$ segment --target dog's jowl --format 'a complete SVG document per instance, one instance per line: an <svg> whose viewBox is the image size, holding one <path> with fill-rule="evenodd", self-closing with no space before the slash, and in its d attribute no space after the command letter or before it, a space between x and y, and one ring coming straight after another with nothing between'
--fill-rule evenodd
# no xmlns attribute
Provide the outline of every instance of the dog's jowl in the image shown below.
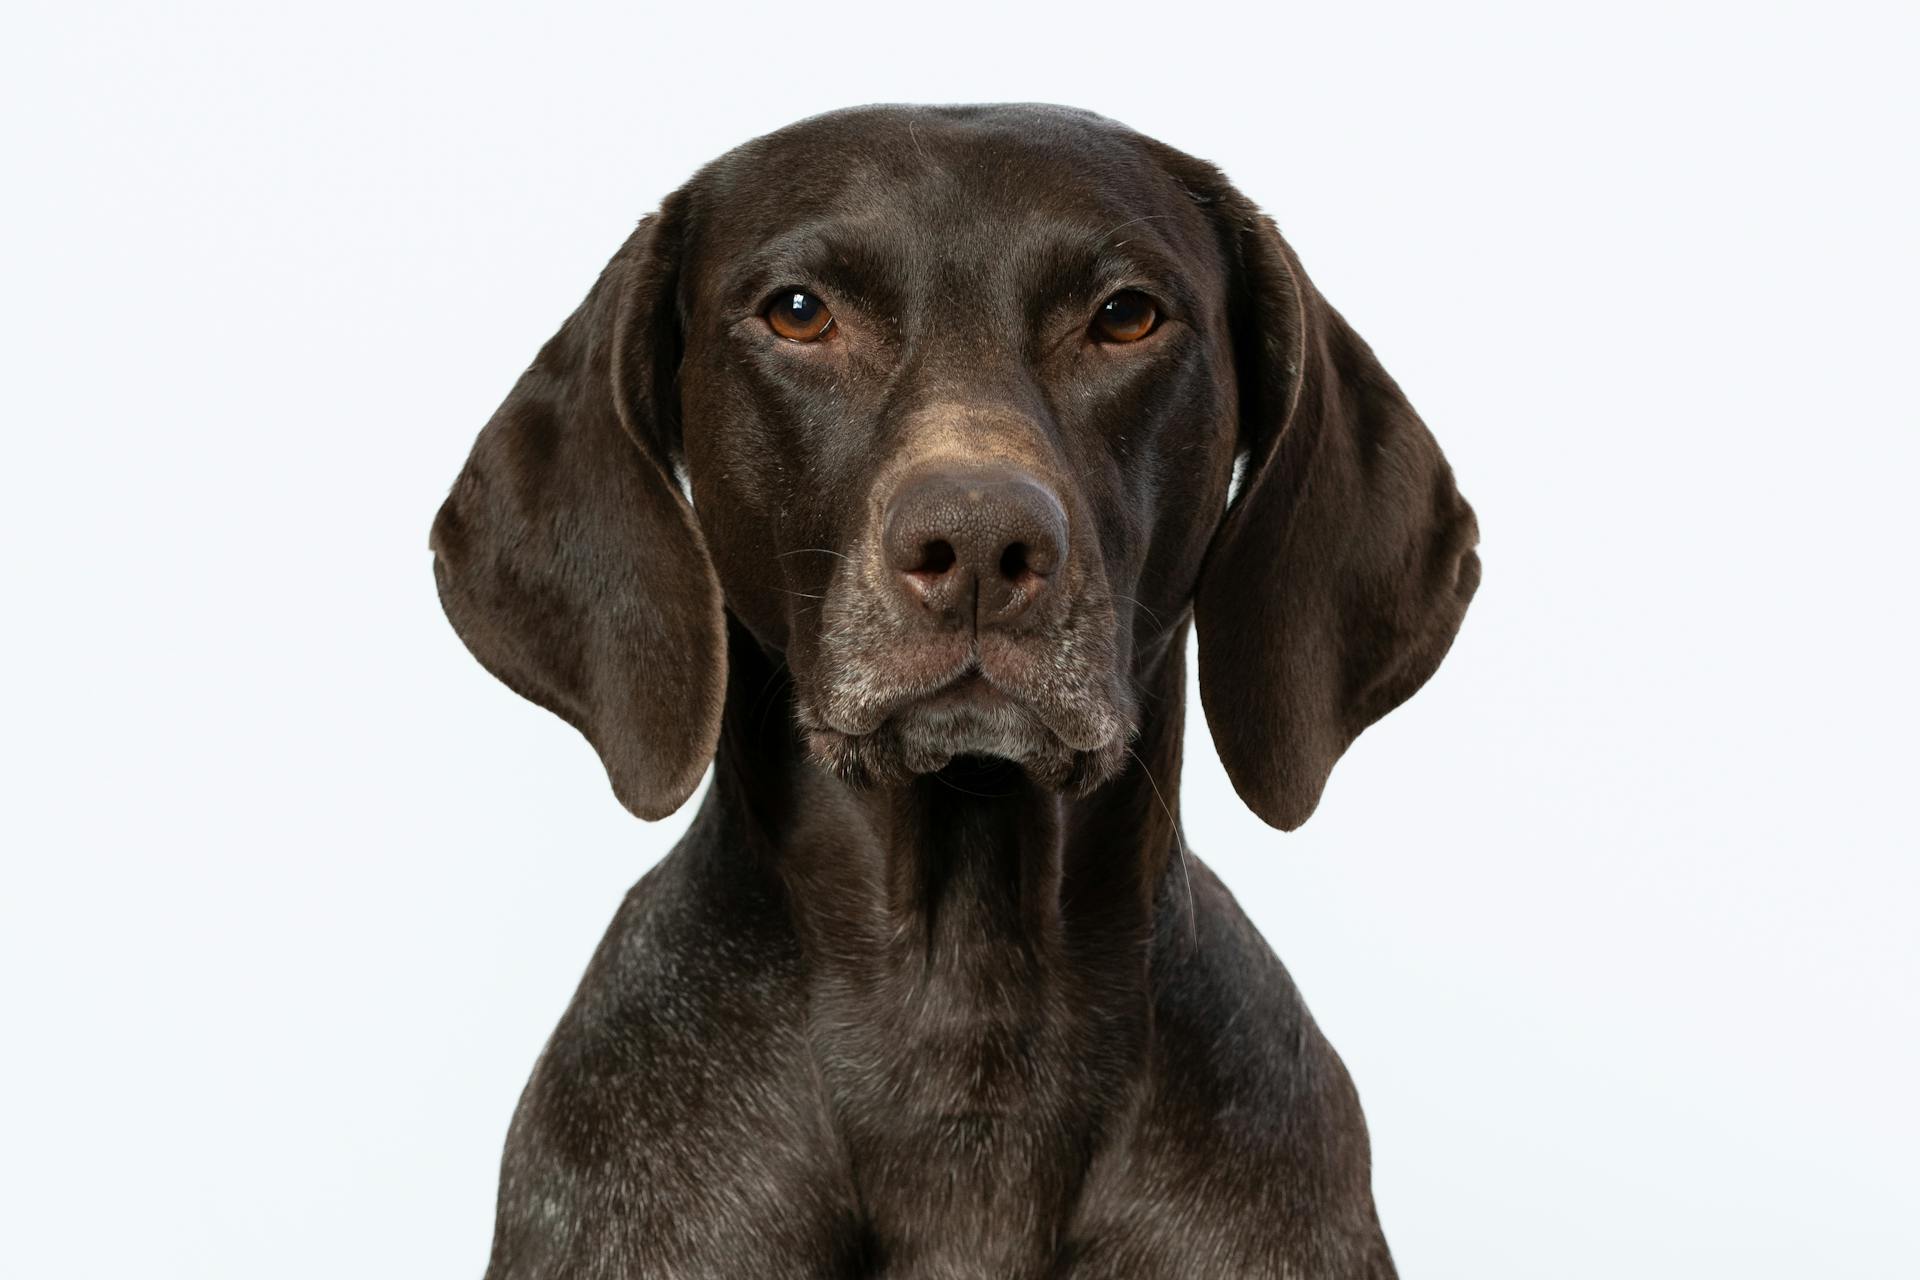
<svg viewBox="0 0 1920 1280"><path fill-rule="evenodd" d="M675 811L713 771L689 834L627 897L527 1085L506 1142L490 1277L621 1277L1380 1277L1393 1271L1372 1201L1367 1134L1352 1084L1274 955L1177 832L1189 628L1211 739L1244 803L1283 830L1306 821L1347 744L1426 681L1449 648L1478 580L1475 521L1431 435L1366 345L1321 295L1271 221L1210 165L1083 111L1025 107L859 109L810 119L719 158L644 218L485 427L432 528L438 589L453 626L486 668L587 735L624 806L649 819Z"/></svg>

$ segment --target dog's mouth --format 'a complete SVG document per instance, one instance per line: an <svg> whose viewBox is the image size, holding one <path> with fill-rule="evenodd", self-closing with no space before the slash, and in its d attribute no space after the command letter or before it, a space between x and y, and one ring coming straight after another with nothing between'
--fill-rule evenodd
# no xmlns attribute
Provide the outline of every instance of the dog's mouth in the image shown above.
<svg viewBox="0 0 1920 1280"><path fill-rule="evenodd" d="M1037 696L996 675L972 653L945 675L869 704L851 725L832 723L837 717L801 714L812 757L844 781L862 786L899 784L916 775L937 773L963 757L1013 762L1043 786L1076 791L1089 790L1117 772L1131 732L1130 721L1107 700L1077 688L1068 698Z"/></svg>
<svg viewBox="0 0 1920 1280"><path fill-rule="evenodd" d="M894 786L941 771L961 757L1012 762L1036 783L1058 789L1090 789L1118 773L1138 714L1132 683L1126 676L1130 651L1099 568L1072 561L1057 565L1040 613L1028 611L1012 600L1013 613L980 612L982 570L956 599L926 595L878 554L876 541L844 557L809 623L819 641L795 654L796 714L813 759L849 784Z"/></svg>

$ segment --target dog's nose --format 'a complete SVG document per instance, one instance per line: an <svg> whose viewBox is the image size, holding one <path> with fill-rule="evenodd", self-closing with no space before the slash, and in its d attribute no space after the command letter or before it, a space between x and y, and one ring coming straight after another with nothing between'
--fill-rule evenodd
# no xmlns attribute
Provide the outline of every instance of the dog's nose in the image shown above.
<svg viewBox="0 0 1920 1280"><path fill-rule="evenodd" d="M946 625L988 628L1006 625L1032 613L1036 602L1047 595L1050 580L1065 562L1068 535L1066 514L1058 497L1034 476L1016 470L939 469L909 477L895 492L887 508L882 540L882 555L907 600Z"/></svg>

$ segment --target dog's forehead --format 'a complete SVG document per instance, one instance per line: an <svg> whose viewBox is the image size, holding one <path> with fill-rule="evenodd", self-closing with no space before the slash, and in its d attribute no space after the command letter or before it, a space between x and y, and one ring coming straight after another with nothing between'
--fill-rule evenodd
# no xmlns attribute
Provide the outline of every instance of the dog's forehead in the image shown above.
<svg viewBox="0 0 1920 1280"><path fill-rule="evenodd" d="M870 107L817 116L745 144L707 167L693 185L704 195L706 232L728 248L743 248L801 225L846 222L885 227L900 235L960 238L1041 221L1103 229L1131 219L1198 223L1198 211L1138 134L1092 113L1054 107L994 106L990 107ZM1178 232L1180 227L1148 228L1142 234Z"/></svg>

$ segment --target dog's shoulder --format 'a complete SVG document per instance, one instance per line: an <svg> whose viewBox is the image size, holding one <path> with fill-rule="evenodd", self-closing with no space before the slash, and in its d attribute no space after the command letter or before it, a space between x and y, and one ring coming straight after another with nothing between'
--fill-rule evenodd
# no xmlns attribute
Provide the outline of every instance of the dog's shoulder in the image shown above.
<svg viewBox="0 0 1920 1280"><path fill-rule="evenodd" d="M825 1257L857 1248L851 1195L834 1139L823 1123L803 1032L798 948L772 893L732 852L695 833L635 886L622 905L523 1093L506 1147L490 1278L623 1275L632 1267L674 1265L694 1274L785 1275L789 1259Z"/></svg>
<svg viewBox="0 0 1920 1280"><path fill-rule="evenodd" d="M1153 951L1154 1045L1129 1140L1095 1164L1078 1233L1086 1243L1073 1274L1158 1274L1161 1264L1191 1274L1290 1274L1375 1278L1394 1274L1372 1203L1367 1131L1353 1084L1340 1059L1319 1029L1283 965L1222 883L1196 859L1190 867L1191 907L1183 889L1166 896Z"/></svg>

